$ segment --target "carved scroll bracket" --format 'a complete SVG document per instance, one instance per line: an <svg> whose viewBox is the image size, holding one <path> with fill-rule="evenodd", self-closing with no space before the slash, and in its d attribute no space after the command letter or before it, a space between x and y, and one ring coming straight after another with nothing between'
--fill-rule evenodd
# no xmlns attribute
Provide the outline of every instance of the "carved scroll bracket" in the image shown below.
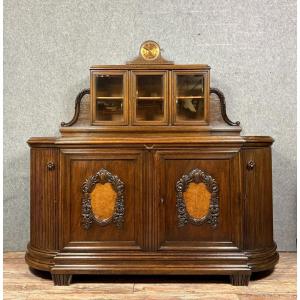
<svg viewBox="0 0 300 300"><path fill-rule="evenodd" d="M221 109L221 114L223 119L228 125L233 126L239 126L240 124L240 122L239 121L233 122L228 118L226 111L226 106L225 97L223 93L223 92L216 88L210 88L210 94L216 94L218 97L220 101Z"/></svg>
<svg viewBox="0 0 300 300"><path fill-rule="evenodd" d="M79 116L80 110L81 101L82 99L85 95L90 94L90 90L89 88L87 89L83 89L77 96L75 100L75 112L73 117L72 120L66 123L67 122L61 122L61 126L63 127L67 127L71 126L77 122Z"/></svg>

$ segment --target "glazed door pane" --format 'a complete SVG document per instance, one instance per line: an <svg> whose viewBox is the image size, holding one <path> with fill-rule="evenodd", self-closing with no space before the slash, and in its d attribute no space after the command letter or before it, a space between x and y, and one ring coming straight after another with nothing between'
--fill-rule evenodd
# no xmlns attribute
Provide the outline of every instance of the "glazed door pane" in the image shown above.
<svg viewBox="0 0 300 300"><path fill-rule="evenodd" d="M133 97L134 103L133 124L155 125L165 124L167 120L167 105L166 101L167 93L167 85L166 72L162 72L142 73L134 72L133 89Z"/></svg>
<svg viewBox="0 0 300 300"><path fill-rule="evenodd" d="M176 124L184 125L204 122L205 118L205 75L193 72L174 72L174 82L175 82L173 90L174 92L175 110L175 114L174 118Z"/></svg>
<svg viewBox="0 0 300 300"><path fill-rule="evenodd" d="M183 99L177 98L176 103L176 120L179 121L196 121L203 120L204 118L204 99L199 99L189 98Z"/></svg>
<svg viewBox="0 0 300 300"><path fill-rule="evenodd" d="M96 76L96 94L97 98L100 97L123 97L123 75L117 75L103 74L99 74L97 75Z"/></svg>
<svg viewBox="0 0 300 300"><path fill-rule="evenodd" d="M180 97L190 96L191 97L197 97L204 96L204 79L203 75L199 74L194 74L188 75L178 74L177 77L177 87L176 85L177 91L177 96Z"/></svg>
<svg viewBox="0 0 300 300"><path fill-rule="evenodd" d="M145 122L152 121L162 121L164 118L164 100L157 99L153 100L149 99L137 99L136 108L136 121L142 121L140 122L147 121Z"/></svg>
<svg viewBox="0 0 300 300"><path fill-rule="evenodd" d="M164 95L164 80L163 75L157 74L159 75L137 75L136 78L137 83L136 90L136 94L138 98L141 97L163 97Z"/></svg>
<svg viewBox="0 0 300 300"><path fill-rule="evenodd" d="M101 121L114 121L121 122L124 120L123 103L123 99L109 99L105 98L107 99L97 99L96 106L96 120Z"/></svg>
<svg viewBox="0 0 300 300"><path fill-rule="evenodd" d="M126 72L112 73L102 72L104 73L95 73L93 76L93 81L92 83L93 87L92 96L94 105L93 110L93 119L96 124L110 125L121 125L127 123L127 111L126 109L127 105Z"/></svg>

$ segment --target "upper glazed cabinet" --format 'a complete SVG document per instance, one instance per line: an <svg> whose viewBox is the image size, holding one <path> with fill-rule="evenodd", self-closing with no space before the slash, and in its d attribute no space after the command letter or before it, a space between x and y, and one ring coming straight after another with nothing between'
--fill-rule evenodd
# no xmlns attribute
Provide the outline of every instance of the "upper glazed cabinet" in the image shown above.
<svg viewBox="0 0 300 300"><path fill-rule="evenodd" d="M208 124L209 83L209 66L205 65L181 66L176 66L169 63L151 66L146 64L144 59L143 64L131 63L116 69L116 66L95 66L91 67L91 75L92 125L183 125L204 125ZM145 45L141 47L140 54L145 59L146 58L143 50Z"/></svg>

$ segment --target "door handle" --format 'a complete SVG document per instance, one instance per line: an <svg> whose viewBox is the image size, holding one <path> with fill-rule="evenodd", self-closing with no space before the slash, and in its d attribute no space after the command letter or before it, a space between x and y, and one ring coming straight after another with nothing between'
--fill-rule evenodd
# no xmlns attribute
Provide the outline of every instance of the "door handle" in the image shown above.
<svg viewBox="0 0 300 300"><path fill-rule="evenodd" d="M162 196L160 199L161 204L164 204L164 198Z"/></svg>

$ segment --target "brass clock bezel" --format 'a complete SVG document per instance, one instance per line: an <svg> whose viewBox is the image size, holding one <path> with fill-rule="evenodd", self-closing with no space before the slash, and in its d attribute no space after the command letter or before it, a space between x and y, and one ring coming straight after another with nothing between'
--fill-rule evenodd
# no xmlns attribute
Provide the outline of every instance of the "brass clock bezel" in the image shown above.
<svg viewBox="0 0 300 300"><path fill-rule="evenodd" d="M148 61L152 61L156 59L160 56L160 48L159 44L154 41L150 40L143 42L141 46L140 47L140 54L142 58ZM150 44L154 46L157 50L157 51L156 55L150 58L145 55L142 50L144 49L146 44Z"/></svg>

